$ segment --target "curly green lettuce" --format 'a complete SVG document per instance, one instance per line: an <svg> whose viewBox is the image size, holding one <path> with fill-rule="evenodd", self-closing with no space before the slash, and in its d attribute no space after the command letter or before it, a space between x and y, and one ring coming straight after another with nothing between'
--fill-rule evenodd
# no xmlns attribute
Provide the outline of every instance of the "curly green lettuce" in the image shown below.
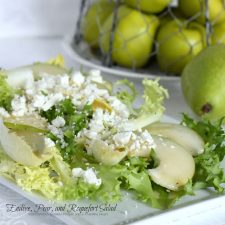
<svg viewBox="0 0 225 225"><path fill-rule="evenodd" d="M220 193L224 192L224 188L222 185L225 181L224 168L222 168L221 163L223 161L225 154L225 134L222 125L224 118L221 119L214 123L207 120L195 121L186 115L184 113L182 124L185 125L194 130L202 137L205 143L204 153L199 155L194 158L196 166L195 173L193 180L193 184L195 189L211 187L216 188L214 189Z"/></svg>
<svg viewBox="0 0 225 225"><path fill-rule="evenodd" d="M0 71L0 107L2 107L6 109L7 111L11 111L11 102L13 98L14 94L14 90L9 86L6 80L6 77L3 72Z"/></svg>
<svg viewBox="0 0 225 225"><path fill-rule="evenodd" d="M132 130L132 131L140 129L147 126L152 123L159 121L163 114L165 109L164 106L164 100L169 97L167 90L162 87L159 83L159 80L152 80L144 79L143 81L144 93L142 97L144 101L142 105L138 109L134 109L136 112L134 117L127 123L123 125L125 130ZM131 96L130 99L134 99Z"/></svg>

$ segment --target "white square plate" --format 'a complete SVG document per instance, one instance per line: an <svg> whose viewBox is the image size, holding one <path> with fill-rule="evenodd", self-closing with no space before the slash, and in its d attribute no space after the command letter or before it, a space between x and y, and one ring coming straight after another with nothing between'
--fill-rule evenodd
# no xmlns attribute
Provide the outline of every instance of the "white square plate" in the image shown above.
<svg viewBox="0 0 225 225"><path fill-rule="evenodd" d="M183 220L189 217L203 214L207 211L221 208L225 206L225 195L218 195L213 191L209 189L196 192L196 196L187 196L182 199L172 208L168 210L160 210L152 208L134 199L132 193L124 192L124 196L122 201L117 203L116 211L102 212L104 211L99 210L95 213L91 212L86 214L87 213L71 212L69 213L66 211L55 214L53 211L48 212L55 216L67 224L76 225L108 225L133 224L162 224L173 221L179 224L179 220ZM78 201L62 202L58 203L49 201L38 195L31 193L29 193L23 190L15 184L5 178L0 177L0 183L15 191L36 204L42 204L45 206L49 206L54 208L57 204L61 206L68 205L67 209L73 204L80 207L101 205L103 203L97 202L93 202L86 200ZM178 122L171 118L166 116L162 119L167 122ZM110 205L115 206L115 203Z"/></svg>

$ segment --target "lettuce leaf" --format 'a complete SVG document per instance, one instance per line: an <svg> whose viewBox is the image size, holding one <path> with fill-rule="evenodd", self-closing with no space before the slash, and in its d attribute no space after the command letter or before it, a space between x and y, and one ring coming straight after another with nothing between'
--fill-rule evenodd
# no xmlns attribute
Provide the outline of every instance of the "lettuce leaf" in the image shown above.
<svg viewBox="0 0 225 225"><path fill-rule="evenodd" d="M164 99L169 97L167 90L160 86L159 81L160 80L152 80L144 79L143 82L144 89L144 93L142 97L144 101L140 108L136 109L135 108L136 113L135 117L125 124L122 124L122 127L124 127L124 130L137 130L147 126L152 123L159 121L162 116L165 109L163 105L164 101Z"/></svg>
<svg viewBox="0 0 225 225"><path fill-rule="evenodd" d="M50 123L58 116L60 116L64 118L66 122L66 125L64 131L64 140L68 145L62 148L62 144L60 139L55 136L51 133L48 134L48 137L52 139L57 145L58 149L60 149L60 152L63 158L66 162L71 163L73 159L74 152L81 147L79 144L74 141L75 134L76 135L77 135L79 131L87 127L89 122L92 117L93 111L91 106L89 105L85 105L81 110L74 107L74 106L71 99L67 99L60 102L56 105L46 111L43 111L39 114L43 117L46 118L49 123Z"/></svg>
<svg viewBox="0 0 225 225"><path fill-rule="evenodd" d="M211 187L216 188L214 189L220 193L224 191L222 184L225 183L225 179L224 170L221 166L221 162L224 158L225 154L225 144L224 146L225 135L224 131L222 127L223 118L213 123L207 120L203 120L198 122L192 119L184 114L182 124L185 125L194 130L204 139L205 143L204 153L195 157L196 170L193 180L193 184L195 189Z"/></svg>
<svg viewBox="0 0 225 225"><path fill-rule="evenodd" d="M131 114L136 115L136 111L134 109L132 105L134 102L135 98L136 98L138 93L137 92L134 84L128 80L126 79L122 80L120 80L116 82L113 86L113 89L117 89L119 90L116 90L116 95L118 99L124 103L128 108Z"/></svg>
<svg viewBox="0 0 225 225"><path fill-rule="evenodd" d="M14 94L14 90L9 86L6 80L6 77L3 72L0 71L0 107L2 107L6 109L6 110L10 112L11 110L11 102L13 98Z"/></svg>
<svg viewBox="0 0 225 225"><path fill-rule="evenodd" d="M53 65L58 66L64 68L65 64L63 56L60 54L59 53L56 57L48 60L47 63Z"/></svg>
<svg viewBox="0 0 225 225"><path fill-rule="evenodd" d="M29 192L36 192L41 194L47 198L50 199L62 199L61 190L61 186L53 179L55 178L50 176L51 172L50 168L48 167L44 168L40 167L24 166L12 160L6 156L4 154L0 149L1 154L0 155L0 174L12 180L19 186L23 189Z"/></svg>

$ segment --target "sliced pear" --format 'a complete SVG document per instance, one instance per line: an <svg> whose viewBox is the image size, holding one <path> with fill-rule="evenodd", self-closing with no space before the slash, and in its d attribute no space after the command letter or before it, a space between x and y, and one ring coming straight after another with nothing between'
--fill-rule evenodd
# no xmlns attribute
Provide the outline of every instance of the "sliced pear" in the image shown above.
<svg viewBox="0 0 225 225"><path fill-rule="evenodd" d="M42 154L45 148L45 141L42 135L39 134L35 132L26 131L18 130L20 131L16 131L15 134L22 139L31 147L33 152L37 154Z"/></svg>
<svg viewBox="0 0 225 225"><path fill-rule="evenodd" d="M104 142L100 140L94 140L92 144L91 142L91 145L87 147L88 151L92 153L95 159L99 162L104 164L105 165L115 165L119 163L127 154L127 151L123 150L121 151L113 149L112 147L108 145Z"/></svg>
<svg viewBox="0 0 225 225"><path fill-rule="evenodd" d="M43 118L39 116L32 116L14 117L13 116L11 117L4 118L4 125L8 128L15 130L27 131L39 133L45 133L47 129L47 121Z"/></svg>
<svg viewBox="0 0 225 225"><path fill-rule="evenodd" d="M149 157L151 150L151 148L147 149L141 149L138 151L133 150L128 152L128 156L133 157Z"/></svg>
<svg viewBox="0 0 225 225"><path fill-rule="evenodd" d="M22 88L28 83L32 83L34 82L34 78L32 69L28 67L21 67L16 69L5 71L3 72L6 74L7 80L6 78L8 85L9 83L10 87L17 89L18 88Z"/></svg>
<svg viewBox="0 0 225 225"><path fill-rule="evenodd" d="M27 66L17 68L10 70L3 71L7 78L7 82L11 87L16 89L19 88L23 88L27 83L31 83L42 73L46 73L52 75L58 75L68 73L68 72L66 69L56 65L52 65L47 63L35 63L35 64Z"/></svg>
<svg viewBox="0 0 225 225"><path fill-rule="evenodd" d="M11 158L17 162L28 166L38 166L40 165L47 160L48 160L52 157L52 153L46 149L43 148L46 147L39 143L34 144L34 142L31 147L26 141L30 138L24 136L25 134L22 135L23 137L18 136L16 133L12 133L6 126L5 127L2 120L0 120L0 145L5 153ZM37 148L32 150L32 146ZM30 142L34 141L34 137L33 139L28 142ZM37 140L40 141L40 139Z"/></svg>
<svg viewBox="0 0 225 225"><path fill-rule="evenodd" d="M94 111L99 108L100 108L107 111L111 112L112 111L112 107L103 99L95 99L92 104L92 107Z"/></svg>
<svg viewBox="0 0 225 225"><path fill-rule="evenodd" d="M196 132L189 128L178 124L164 123L154 123L147 127L147 129L151 134L156 135L160 135L163 137L168 138L180 145L192 154L193 156L201 154L204 152L204 142L202 139Z"/></svg>
<svg viewBox="0 0 225 225"><path fill-rule="evenodd" d="M191 154L184 149L179 145L169 139L163 138L156 136L152 136L156 145L155 152L157 157L159 161L159 166L155 168L147 170L152 180L159 185L164 187L170 190L176 191L180 187L184 185L193 177L195 170L195 163L193 158Z"/></svg>

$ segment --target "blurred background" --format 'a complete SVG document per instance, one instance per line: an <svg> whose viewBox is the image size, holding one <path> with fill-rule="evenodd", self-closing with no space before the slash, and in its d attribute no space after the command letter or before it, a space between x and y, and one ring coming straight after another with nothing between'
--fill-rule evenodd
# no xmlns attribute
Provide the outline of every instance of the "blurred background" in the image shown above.
<svg viewBox="0 0 225 225"><path fill-rule="evenodd" d="M219 0L150 0L82 0L82 2L76 34L75 46L74 49L79 55L87 60L92 60L96 63L115 69L121 70L125 68L140 73L179 76L188 62L192 59L208 46L225 42L225 0Z"/></svg>
<svg viewBox="0 0 225 225"><path fill-rule="evenodd" d="M80 0L16 0L12 1L4 0L0 0L0 26L1 28L0 37L10 37L15 36L19 37L24 36L61 36L75 31L75 22L78 15Z"/></svg>

